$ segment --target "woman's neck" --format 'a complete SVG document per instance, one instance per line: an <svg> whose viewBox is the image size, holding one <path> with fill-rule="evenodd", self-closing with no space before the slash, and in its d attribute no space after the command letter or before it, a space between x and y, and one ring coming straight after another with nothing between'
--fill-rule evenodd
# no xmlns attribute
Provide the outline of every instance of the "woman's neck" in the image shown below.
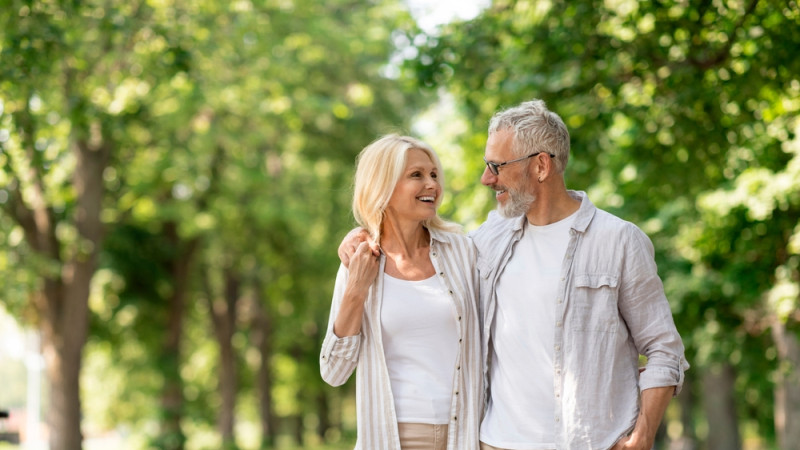
<svg viewBox="0 0 800 450"><path fill-rule="evenodd" d="M385 220L381 241L381 248L386 258L385 273L393 277L406 280L423 280L429 278L436 273L430 257L430 236L428 230L419 222L405 223L399 226L397 221Z"/></svg>
<svg viewBox="0 0 800 450"><path fill-rule="evenodd" d="M413 259L418 254L420 250L425 250L424 254L427 255L426 249L430 246L430 239L428 231L420 222L409 222L401 223L397 221L389 220L385 220L383 226L381 238L381 249L386 253L394 254L403 259Z"/></svg>

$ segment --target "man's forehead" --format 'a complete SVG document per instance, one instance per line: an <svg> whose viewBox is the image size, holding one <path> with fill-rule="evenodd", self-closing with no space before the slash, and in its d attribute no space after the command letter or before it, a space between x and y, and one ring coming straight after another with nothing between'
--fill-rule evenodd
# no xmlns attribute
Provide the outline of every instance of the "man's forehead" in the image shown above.
<svg viewBox="0 0 800 450"><path fill-rule="evenodd" d="M511 147L513 135L509 130L499 130L490 134L487 140L485 151L486 156L505 156L511 154Z"/></svg>

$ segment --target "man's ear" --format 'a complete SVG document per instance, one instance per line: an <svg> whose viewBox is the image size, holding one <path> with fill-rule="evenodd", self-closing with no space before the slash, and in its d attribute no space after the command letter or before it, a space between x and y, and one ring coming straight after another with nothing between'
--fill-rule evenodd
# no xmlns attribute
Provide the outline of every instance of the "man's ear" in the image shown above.
<svg viewBox="0 0 800 450"><path fill-rule="evenodd" d="M552 164L552 159L545 153L541 153L535 157L535 161L532 165L534 167L532 176L540 183L544 182L554 168Z"/></svg>

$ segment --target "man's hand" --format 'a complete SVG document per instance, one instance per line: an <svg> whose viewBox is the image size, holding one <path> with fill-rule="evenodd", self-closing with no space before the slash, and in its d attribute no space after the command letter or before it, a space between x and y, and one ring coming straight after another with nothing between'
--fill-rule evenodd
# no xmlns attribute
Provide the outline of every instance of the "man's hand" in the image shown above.
<svg viewBox="0 0 800 450"><path fill-rule="evenodd" d="M636 434L631 434L631 435L624 437L613 446L610 450L652 450L652 442L648 445L644 439L640 439Z"/></svg>
<svg viewBox="0 0 800 450"><path fill-rule="evenodd" d="M629 436L624 437L617 442L610 450L649 450L653 447L656 433L669 403L675 390L674 386L664 387L645 389L641 394L641 402L640 413L633 431Z"/></svg>
<svg viewBox="0 0 800 450"><path fill-rule="evenodd" d="M356 228L352 230L345 236L338 249L338 255L343 265L348 268L352 257L360 243L367 241L372 253L376 257L380 255L380 250L377 244L369 240L369 234L362 228Z"/></svg>

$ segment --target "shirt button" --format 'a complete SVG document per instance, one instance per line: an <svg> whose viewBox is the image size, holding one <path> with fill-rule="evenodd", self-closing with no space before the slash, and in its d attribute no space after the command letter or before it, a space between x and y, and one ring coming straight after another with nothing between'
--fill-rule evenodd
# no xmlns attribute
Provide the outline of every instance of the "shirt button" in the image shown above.
<svg viewBox="0 0 800 450"><path fill-rule="evenodd" d="M462 318L461 316L458 316L458 317L459 322Z"/></svg>
<svg viewBox="0 0 800 450"><path fill-rule="evenodd" d="M559 351L560 349L560 345L556 345L555 348L556 351Z"/></svg>
<svg viewBox="0 0 800 450"><path fill-rule="evenodd" d="M562 299L560 298L559 297L557 301L560 305L562 303Z"/></svg>
<svg viewBox="0 0 800 450"><path fill-rule="evenodd" d="M561 327L562 326L562 322L560 321L559 320L556 324L557 327Z"/></svg>

